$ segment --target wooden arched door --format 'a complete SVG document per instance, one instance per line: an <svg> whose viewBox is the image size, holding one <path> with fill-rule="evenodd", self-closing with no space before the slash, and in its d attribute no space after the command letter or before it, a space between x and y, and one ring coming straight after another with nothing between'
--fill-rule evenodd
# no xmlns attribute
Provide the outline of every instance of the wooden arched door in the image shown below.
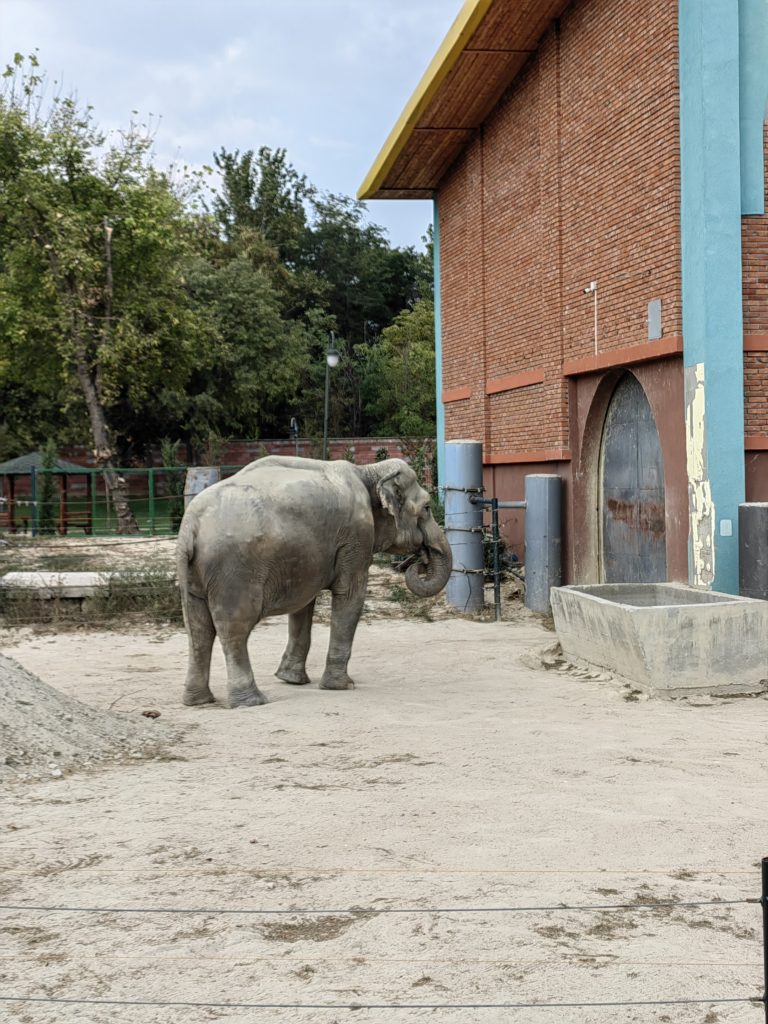
<svg viewBox="0 0 768 1024"><path fill-rule="evenodd" d="M661 582L666 580L666 548L664 466L659 436L652 410L640 382L628 372L618 382L607 411L601 443L600 472L601 576L604 582L639 583Z"/></svg>

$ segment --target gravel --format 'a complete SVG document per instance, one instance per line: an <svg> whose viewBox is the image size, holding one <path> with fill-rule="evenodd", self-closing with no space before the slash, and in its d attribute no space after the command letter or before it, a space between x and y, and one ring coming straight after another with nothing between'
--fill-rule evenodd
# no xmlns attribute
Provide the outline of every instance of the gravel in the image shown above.
<svg viewBox="0 0 768 1024"><path fill-rule="evenodd" d="M121 714L95 708L62 694L10 658L0 655L0 780L30 780L62 777L75 769L92 767L103 763L163 756L174 734L166 726L137 712Z"/></svg>

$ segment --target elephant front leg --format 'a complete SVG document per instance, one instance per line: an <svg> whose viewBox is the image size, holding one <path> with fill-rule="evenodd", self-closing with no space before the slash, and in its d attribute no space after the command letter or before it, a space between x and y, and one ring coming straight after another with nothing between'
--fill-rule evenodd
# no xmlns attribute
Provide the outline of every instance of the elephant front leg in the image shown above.
<svg viewBox="0 0 768 1024"><path fill-rule="evenodd" d="M366 587L364 583L352 593L334 593L332 600L332 612L330 640L326 666L320 685L321 688L342 690L354 687L354 683L347 673L347 668L350 657L353 640L365 600Z"/></svg>
<svg viewBox="0 0 768 1024"><path fill-rule="evenodd" d="M311 631L315 600L313 599L306 607L295 613L289 615L289 641L276 674L278 678L288 683L302 685L310 682L305 666L311 642Z"/></svg>

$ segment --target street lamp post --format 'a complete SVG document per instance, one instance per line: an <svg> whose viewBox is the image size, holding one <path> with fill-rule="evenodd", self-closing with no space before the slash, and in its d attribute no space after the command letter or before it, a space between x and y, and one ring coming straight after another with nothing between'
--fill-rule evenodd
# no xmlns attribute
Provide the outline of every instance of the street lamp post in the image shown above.
<svg viewBox="0 0 768 1024"><path fill-rule="evenodd" d="M329 408L330 378L330 369L335 368L339 362L340 356L335 346L335 336L332 330L329 337L329 345L326 354L325 393L324 416L323 451L323 460L327 460L328 456L328 430Z"/></svg>

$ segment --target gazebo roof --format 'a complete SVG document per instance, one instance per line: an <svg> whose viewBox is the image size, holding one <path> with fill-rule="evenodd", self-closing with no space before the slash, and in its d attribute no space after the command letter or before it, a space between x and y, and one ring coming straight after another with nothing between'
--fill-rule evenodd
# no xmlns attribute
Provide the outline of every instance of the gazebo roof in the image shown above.
<svg viewBox="0 0 768 1024"><path fill-rule="evenodd" d="M44 469L44 455L39 451L20 456L0 464L0 476L11 476L30 475L33 469L37 471ZM90 472L90 467L81 465L57 458L52 468L58 473L67 474L85 474Z"/></svg>

